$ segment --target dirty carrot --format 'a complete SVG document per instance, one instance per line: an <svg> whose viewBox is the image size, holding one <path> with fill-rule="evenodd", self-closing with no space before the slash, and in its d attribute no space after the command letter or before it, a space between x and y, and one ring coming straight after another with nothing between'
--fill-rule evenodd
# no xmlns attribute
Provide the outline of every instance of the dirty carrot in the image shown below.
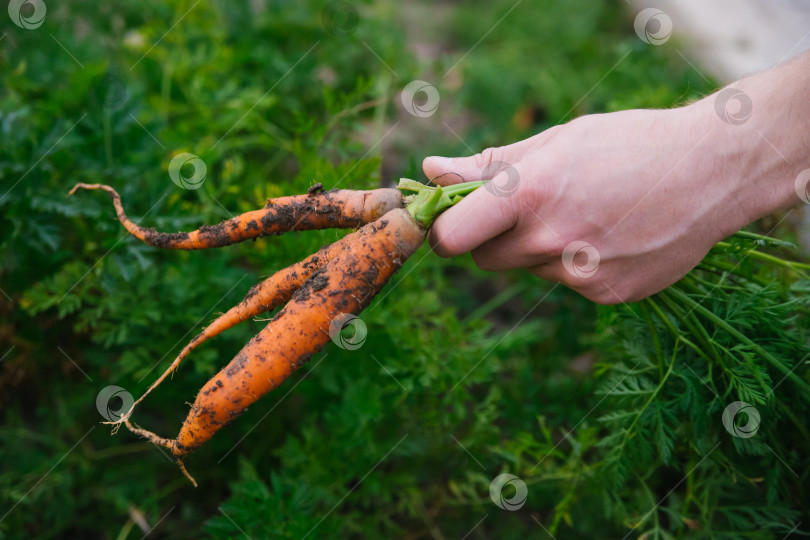
<svg viewBox="0 0 810 540"><path fill-rule="evenodd" d="M104 422L115 425L123 423L132 413L135 407L140 403L173 372L190 352L209 339L246 320L260 315L288 302L296 290L300 288L313 273L324 266L341 251L348 248L353 242L368 235L372 230L365 226L353 234L346 235L341 239L322 248L314 254L303 260L277 272L251 288L241 302L217 318L183 348L171 364L164 372L132 405L127 412L116 421Z"/></svg>
<svg viewBox="0 0 810 540"><path fill-rule="evenodd" d="M352 249L344 250L309 277L301 288L293 294L291 301L261 332L250 341L230 363L201 390L177 439L169 447L176 456L184 456L207 440L223 425L227 423L260 397L277 386L330 340L329 327L332 320L341 313L359 313L371 300L396 270L422 243L426 230L415 223L406 210L400 209L391 212L363 228L365 238L353 244Z"/></svg>
<svg viewBox="0 0 810 540"><path fill-rule="evenodd" d="M132 432L168 449L176 456L184 473L196 484L183 465L183 458L206 442L220 429L238 416L265 394L277 387L332 339L334 322L346 314L358 314L366 307L408 257L412 255L423 242L428 228L437 215L484 182L473 182L442 188L430 188L412 181L402 180L400 187L418 192L410 198L406 209L395 209L346 237L347 245L311 274L294 294L288 304L237 354L235 358L201 389L176 439L167 439L133 425L127 416L121 420Z"/></svg>
<svg viewBox="0 0 810 540"><path fill-rule="evenodd" d="M240 351L232 361L201 389L176 439L170 440L131 425L127 418L124 422L130 430L170 450L179 460L209 440L216 432L242 413L247 407L280 384L330 340L330 323L342 313L357 314L365 308L398 268L423 242L426 231L403 209L395 209L365 228L370 232L367 236L339 254L307 279L281 312Z"/></svg>
<svg viewBox="0 0 810 540"><path fill-rule="evenodd" d="M344 190L316 191L307 194L268 199L264 208L245 213L215 225L205 226L190 232L167 233L141 227L130 220L124 211L119 194L111 187L106 185L78 183L68 194L73 195L78 189L99 190L107 191L113 201L118 219L131 235L151 246L165 249L194 250L226 246L256 237L287 232L333 228L356 228L375 220L390 210L404 206L402 195L395 189L379 189L367 191Z"/></svg>

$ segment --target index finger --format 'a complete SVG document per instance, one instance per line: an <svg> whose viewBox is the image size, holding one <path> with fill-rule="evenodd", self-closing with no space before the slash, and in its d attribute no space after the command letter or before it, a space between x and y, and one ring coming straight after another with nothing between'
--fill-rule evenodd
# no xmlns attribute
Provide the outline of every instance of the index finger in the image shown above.
<svg viewBox="0 0 810 540"><path fill-rule="evenodd" d="M428 239L432 248L439 256L450 257L469 252L486 241L514 227L517 222L517 214L515 204L495 189L489 189L485 186L475 190L456 205L450 208L438 217L431 228Z"/></svg>

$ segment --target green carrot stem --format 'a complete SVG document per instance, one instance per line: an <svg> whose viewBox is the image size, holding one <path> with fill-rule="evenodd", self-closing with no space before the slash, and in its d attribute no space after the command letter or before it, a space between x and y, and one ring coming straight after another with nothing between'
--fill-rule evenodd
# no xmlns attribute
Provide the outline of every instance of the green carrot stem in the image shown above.
<svg viewBox="0 0 810 540"><path fill-rule="evenodd" d="M711 311L704 307L684 293L674 288L670 288L669 293L679 300L678 301L687 306L718 326L722 328L741 342L750 346L776 369L781 372L810 396L810 385L798 376L789 368L756 343Z"/></svg>
<svg viewBox="0 0 810 540"><path fill-rule="evenodd" d="M796 245L789 242L782 241L774 238L742 230L736 233L732 236L758 242L764 245L770 245L775 247L790 248L796 248Z"/></svg>
<svg viewBox="0 0 810 540"><path fill-rule="evenodd" d="M466 195L484 185L486 181L465 182L444 187L431 187L403 177L397 187L402 190L415 191L416 195L411 198L407 205L408 211L416 222L427 228L431 226L436 217L448 208L458 203Z"/></svg>
<svg viewBox="0 0 810 540"><path fill-rule="evenodd" d="M729 277L738 277L752 282L762 286L770 285L768 281L757 276L751 275L747 275L734 271L739 267L739 263L734 265L708 257L705 257L698 266L706 268L715 268L723 271L727 273ZM718 284L719 286L725 278L722 278Z"/></svg>
<svg viewBox="0 0 810 540"><path fill-rule="evenodd" d="M699 322L691 311L688 311L673 298L669 294L671 288L658 293L661 299L680 322L686 326L689 331L707 351L714 361L718 363L722 361L714 342L708 334L703 325Z"/></svg>
<svg viewBox="0 0 810 540"><path fill-rule="evenodd" d="M690 348L699 356L703 358L711 365L711 360L702 349L685 337L672 323L672 322L660 306L653 300L653 296L644 300L653 310L671 334L676 340L679 340Z"/></svg>

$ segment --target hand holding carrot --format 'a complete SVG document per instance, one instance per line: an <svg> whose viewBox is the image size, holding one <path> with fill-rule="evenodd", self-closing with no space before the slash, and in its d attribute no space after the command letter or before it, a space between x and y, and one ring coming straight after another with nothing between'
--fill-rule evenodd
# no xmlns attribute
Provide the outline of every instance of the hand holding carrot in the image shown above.
<svg viewBox="0 0 810 540"><path fill-rule="evenodd" d="M810 53L792 62L735 84L751 101L753 107L732 123L722 116L722 91L689 106L670 110L637 110L582 117L520 142L464 158L429 157L423 162L424 173L441 185L494 177L494 189L480 189L438 218L428 238L439 256L453 256L471 251L474 261L485 271L525 268L545 279L561 282L596 302L607 304L638 300L668 287L697 265L714 244L764 215L799 202L793 183L807 166L806 142L810 137L810 104L803 94L810 81Z"/></svg>

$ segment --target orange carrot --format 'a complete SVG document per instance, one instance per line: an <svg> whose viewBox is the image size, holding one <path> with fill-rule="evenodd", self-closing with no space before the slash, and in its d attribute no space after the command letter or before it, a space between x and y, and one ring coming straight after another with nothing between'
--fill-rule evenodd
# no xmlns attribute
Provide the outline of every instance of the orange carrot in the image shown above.
<svg viewBox="0 0 810 540"><path fill-rule="evenodd" d="M357 237L349 248L342 250L323 267L310 276L284 309L236 355L232 361L201 389L176 439L165 439L125 422L129 430L169 449L176 457L182 458L206 442L220 429L242 413L247 407L280 384L293 372L330 341L330 323L343 313L357 314L364 309L406 259L415 252L425 238L426 229L415 221L406 209L395 209L352 235Z"/></svg>
<svg viewBox="0 0 810 540"><path fill-rule="evenodd" d="M162 438L149 431L134 426L129 419L130 411L120 420L133 432L171 450L184 473L196 484L184 467L182 459L207 441L217 432L265 394L278 386L330 340L333 324L346 314L358 314L366 307L394 273L424 240L427 230L436 216L486 182L469 182L444 188L433 188L402 178L400 188L418 192L407 200L407 208L396 208L304 261L277 274L254 288L245 300L220 318L187 346L185 351L262 309L271 309L292 295L287 305L199 393L176 439ZM147 392L151 390L172 371L183 358L182 354ZM120 210L120 201L115 193L116 208Z"/></svg>
<svg viewBox="0 0 810 540"><path fill-rule="evenodd" d="M141 227L130 220L124 211L119 195L111 186L79 183L70 190L70 196L78 189L100 189L108 192L114 204L118 219L130 234L151 246L166 249L195 250L226 246L253 238L286 232L332 228L356 228L375 220L393 208L401 208L404 204L402 196L397 189L387 188L367 191L345 190L335 190L283 197L267 200L265 208L248 212L212 226L205 226L190 232L165 233Z"/></svg>
<svg viewBox="0 0 810 540"><path fill-rule="evenodd" d="M140 403L176 369L184 358L194 349L209 339L246 320L272 310L289 301L295 291L299 289L313 273L324 266L339 253L358 240L368 236L373 230L368 227L364 227L321 249L306 259L277 272L251 288L241 302L216 319L185 346L167 369L132 405L129 410L116 421L107 423L114 424L123 423L132 413L135 407Z"/></svg>

